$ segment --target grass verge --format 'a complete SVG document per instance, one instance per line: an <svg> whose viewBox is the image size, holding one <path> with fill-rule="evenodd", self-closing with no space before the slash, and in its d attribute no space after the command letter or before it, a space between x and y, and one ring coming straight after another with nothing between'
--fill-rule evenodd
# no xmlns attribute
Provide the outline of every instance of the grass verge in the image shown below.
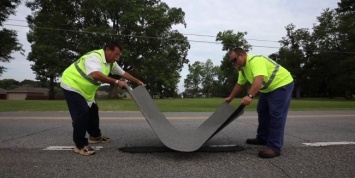
<svg viewBox="0 0 355 178"><path fill-rule="evenodd" d="M213 112L224 100L224 98L188 98L184 99L156 99L155 101L158 106L162 112ZM67 111L68 109L65 100L0 100L0 112L21 111ZM291 102L290 110L295 110L293 111L302 110L355 110L355 100L327 99L293 99ZM133 100L98 100L98 103L100 111L139 111L139 108ZM247 107L246 106L246 110L256 110L257 98L252 103L252 104ZM236 107L239 105L241 99L236 97L231 104Z"/></svg>

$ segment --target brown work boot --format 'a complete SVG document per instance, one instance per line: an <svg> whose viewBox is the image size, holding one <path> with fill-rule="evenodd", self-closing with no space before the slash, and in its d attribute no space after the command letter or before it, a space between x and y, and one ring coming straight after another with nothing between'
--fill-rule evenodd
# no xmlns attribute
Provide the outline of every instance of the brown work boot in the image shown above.
<svg viewBox="0 0 355 178"><path fill-rule="evenodd" d="M264 158L272 158L280 156L280 153L276 151L271 148L266 148L262 150L261 150L258 155L259 157Z"/></svg>
<svg viewBox="0 0 355 178"><path fill-rule="evenodd" d="M247 144L258 145L265 145L268 143L265 141L260 140L257 138L253 138L255 139L247 139L246 142Z"/></svg>

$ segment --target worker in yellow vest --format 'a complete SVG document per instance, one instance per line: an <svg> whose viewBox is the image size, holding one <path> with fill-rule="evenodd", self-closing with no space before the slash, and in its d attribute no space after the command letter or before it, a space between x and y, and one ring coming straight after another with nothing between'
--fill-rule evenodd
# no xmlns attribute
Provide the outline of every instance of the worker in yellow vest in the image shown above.
<svg viewBox="0 0 355 178"><path fill-rule="evenodd" d="M231 93L224 101L228 103L232 101L242 90L246 82L250 82L251 86L247 93L247 95L243 97L241 103L248 106L259 92L259 99L257 107L259 125L258 126L256 138L252 139L247 139L246 144L262 145L266 145L267 147L259 152L257 156L264 158L272 158L280 156L283 145L284 131L286 120L294 86L293 79L289 71L274 61L264 56L247 54L242 48L234 48L230 54L230 59L232 63L237 69L239 71L237 84L236 84Z"/></svg>
<svg viewBox="0 0 355 178"><path fill-rule="evenodd" d="M73 138L75 145L74 152L85 156L94 154L95 152L92 147L88 146L89 143L93 144L96 143L107 143L111 141L111 139L102 135L99 126L99 110L95 100L95 96L98 89L102 83L114 84L123 89L126 85L125 81L121 81L107 76L111 74L119 75L126 79L143 86L144 83L123 70L116 62L120 58L122 48L118 41L112 41L107 43L103 49L91 51L80 58L66 69L63 73L61 79L61 85L69 110L72 119L73 133ZM89 135L89 139L86 138L86 131Z"/></svg>

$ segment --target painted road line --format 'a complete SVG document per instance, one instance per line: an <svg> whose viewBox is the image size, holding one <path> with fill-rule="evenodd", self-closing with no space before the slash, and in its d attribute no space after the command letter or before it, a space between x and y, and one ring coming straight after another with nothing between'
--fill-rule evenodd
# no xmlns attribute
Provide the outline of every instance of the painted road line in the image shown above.
<svg viewBox="0 0 355 178"><path fill-rule="evenodd" d="M42 150L58 151L70 151L68 150L72 151L74 148L74 146L50 146ZM102 146L93 146L91 147L95 150L99 150L103 148Z"/></svg>
<svg viewBox="0 0 355 178"><path fill-rule="evenodd" d="M355 142L352 142L343 141L339 142L321 142L307 143L303 143L304 145L309 146L327 146L342 145L354 145L355 143Z"/></svg>

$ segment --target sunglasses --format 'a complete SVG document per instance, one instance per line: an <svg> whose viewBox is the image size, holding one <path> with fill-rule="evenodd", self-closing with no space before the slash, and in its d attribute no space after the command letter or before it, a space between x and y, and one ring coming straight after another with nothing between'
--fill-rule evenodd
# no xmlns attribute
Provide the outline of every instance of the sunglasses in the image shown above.
<svg viewBox="0 0 355 178"><path fill-rule="evenodd" d="M239 53L235 58L231 59L231 62L234 64L236 64L237 60L240 55Z"/></svg>

